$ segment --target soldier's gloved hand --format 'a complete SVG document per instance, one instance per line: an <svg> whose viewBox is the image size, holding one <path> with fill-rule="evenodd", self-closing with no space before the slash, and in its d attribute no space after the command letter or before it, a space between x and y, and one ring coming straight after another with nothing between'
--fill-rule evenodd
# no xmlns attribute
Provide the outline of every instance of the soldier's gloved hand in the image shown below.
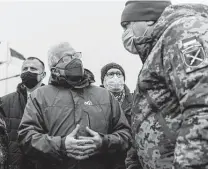
<svg viewBox="0 0 208 169"><path fill-rule="evenodd" d="M79 135L78 139L83 140L93 140L93 144L94 144L96 148L94 149L95 150L87 155L91 156L97 154L100 152L100 149L102 146L103 141L102 138L99 133L96 132L87 127L86 126L86 130L91 136L92 137L80 136Z"/></svg>
<svg viewBox="0 0 208 169"><path fill-rule="evenodd" d="M78 160L82 160L88 158L89 158L89 154L90 154L95 151L96 147L93 140L91 139L76 139L76 136L79 130L80 126L81 125L77 125L75 129L66 137L65 141L65 145L68 157L71 157Z"/></svg>

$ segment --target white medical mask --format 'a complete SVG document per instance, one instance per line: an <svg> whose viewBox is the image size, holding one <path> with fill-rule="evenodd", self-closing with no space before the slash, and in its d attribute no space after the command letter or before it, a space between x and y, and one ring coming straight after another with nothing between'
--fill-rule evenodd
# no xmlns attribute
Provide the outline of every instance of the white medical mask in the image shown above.
<svg viewBox="0 0 208 169"><path fill-rule="evenodd" d="M126 50L133 54L139 54L142 61L144 63L145 59L146 61L147 53L145 52L146 48L144 46L149 43L150 43L151 46L152 38L153 37L146 35L148 30L150 27L148 26L145 30L143 34L144 35L139 36L135 36L133 24L135 23L132 23L124 32L122 36L122 39L124 47Z"/></svg>
<svg viewBox="0 0 208 169"><path fill-rule="evenodd" d="M121 92L124 88L124 80L123 76L119 78L118 77L114 75L114 76L113 78L105 77L104 82L104 87L108 90L112 92Z"/></svg>
<svg viewBox="0 0 208 169"><path fill-rule="evenodd" d="M149 28L149 27L146 28L143 34L144 35L138 36L136 36L134 32L139 30L134 30L134 24L136 23L130 23L129 27L125 30L122 36L122 38L123 44L126 50L133 54L138 54L138 52L134 42L134 39L137 39L138 42L138 39L145 37L146 34Z"/></svg>
<svg viewBox="0 0 208 169"><path fill-rule="evenodd" d="M134 43L134 39L136 38L133 32L132 28L129 28L125 30L122 36L122 39L124 47L127 51L133 54L138 54L137 50Z"/></svg>

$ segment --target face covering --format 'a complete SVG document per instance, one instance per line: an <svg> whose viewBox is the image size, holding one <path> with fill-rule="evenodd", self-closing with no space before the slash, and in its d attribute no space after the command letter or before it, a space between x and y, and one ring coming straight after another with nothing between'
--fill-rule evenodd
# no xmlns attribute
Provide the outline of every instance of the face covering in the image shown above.
<svg viewBox="0 0 208 169"><path fill-rule="evenodd" d="M147 28L142 36L135 36L134 33L132 26L131 26L123 33L122 38L123 44L125 49L131 53L134 54L139 54L140 57L143 63L144 63L152 48L152 46L153 38L150 36L146 36L146 34L148 30L148 28Z"/></svg>
<svg viewBox="0 0 208 169"><path fill-rule="evenodd" d="M55 68L59 73L60 74L57 80L59 81L64 79L69 85L75 85L79 82L80 82L82 78L84 75L84 71L82 63L83 62L79 59L76 58L72 60L68 63L62 63L58 64Z"/></svg>
<svg viewBox="0 0 208 169"><path fill-rule="evenodd" d="M119 78L114 76L113 78L106 78L104 81L104 87L108 90L112 92L121 92L124 88L124 80L123 78Z"/></svg>
<svg viewBox="0 0 208 169"><path fill-rule="evenodd" d="M39 74L37 73L33 73L29 71L22 73L21 76L22 82L27 88L31 89L35 87L39 82L37 79L37 78Z"/></svg>
<svg viewBox="0 0 208 169"><path fill-rule="evenodd" d="M134 43L134 38L136 38L134 35L134 34L131 28L127 29L126 29L122 36L122 39L124 47L127 51L133 54L138 54L137 50Z"/></svg>

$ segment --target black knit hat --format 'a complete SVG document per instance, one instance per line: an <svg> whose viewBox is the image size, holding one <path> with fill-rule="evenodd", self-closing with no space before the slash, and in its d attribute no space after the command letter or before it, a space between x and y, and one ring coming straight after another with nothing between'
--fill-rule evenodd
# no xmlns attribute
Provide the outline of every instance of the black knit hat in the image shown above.
<svg viewBox="0 0 208 169"><path fill-rule="evenodd" d="M111 63L110 63L102 67L101 72L101 82L103 85L104 78L106 74L108 71L109 70L113 68L119 69L122 73L124 77L124 81L125 79L125 73L124 69L118 64L113 62Z"/></svg>
<svg viewBox="0 0 208 169"><path fill-rule="evenodd" d="M140 0L134 1L130 0L126 2L125 7L122 14L121 19L121 26L123 22L138 21L157 21L158 19L161 15L164 10L167 6L171 5L171 1L169 0Z"/></svg>

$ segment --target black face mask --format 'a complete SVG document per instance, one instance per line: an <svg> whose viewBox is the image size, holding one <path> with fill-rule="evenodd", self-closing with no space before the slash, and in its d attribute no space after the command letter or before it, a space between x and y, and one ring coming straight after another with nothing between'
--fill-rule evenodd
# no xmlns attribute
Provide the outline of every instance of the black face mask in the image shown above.
<svg viewBox="0 0 208 169"><path fill-rule="evenodd" d="M66 86L70 85L71 86L75 86L79 84L81 82L84 75L84 69L82 63L83 62L79 59L76 58L74 59L68 63L64 63L57 64L53 71L51 71L52 78L59 84Z"/></svg>
<svg viewBox="0 0 208 169"><path fill-rule="evenodd" d="M70 82L70 81L73 82L78 82L82 79L83 75L83 68L82 61L79 59L73 59L72 61L68 63L65 67L65 72L66 80Z"/></svg>
<svg viewBox="0 0 208 169"><path fill-rule="evenodd" d="M37 79L38 74L37 73L33 73L29 71L28 72L22 73L21 76L22 82L27 88L31 89L37 85L39 83Z"/></svg>

